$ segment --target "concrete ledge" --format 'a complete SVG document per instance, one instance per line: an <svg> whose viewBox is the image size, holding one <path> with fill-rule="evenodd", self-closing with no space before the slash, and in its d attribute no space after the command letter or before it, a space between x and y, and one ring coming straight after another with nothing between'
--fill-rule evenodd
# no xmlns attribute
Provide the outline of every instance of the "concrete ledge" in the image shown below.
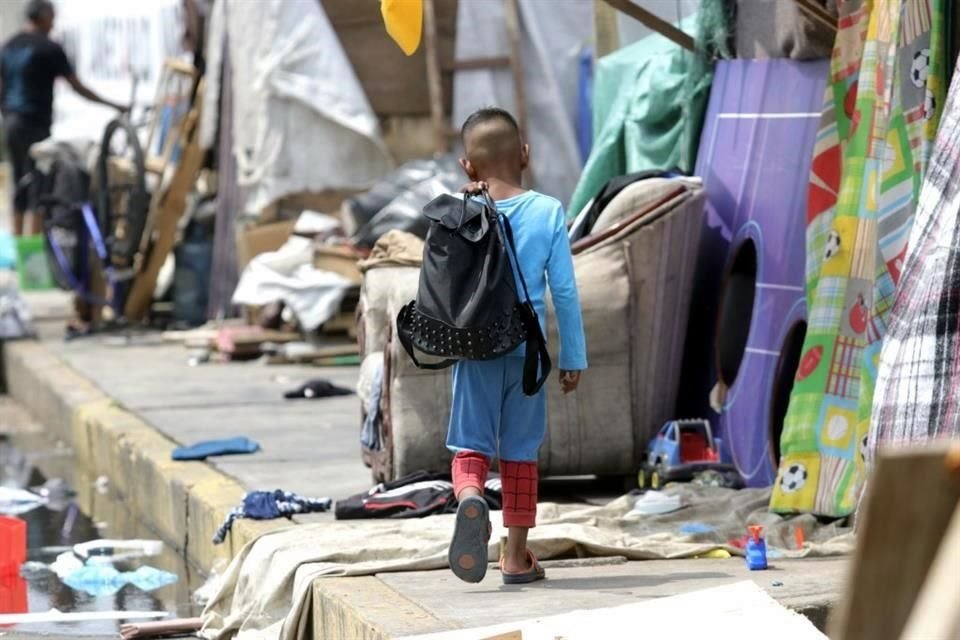
<svg viewBox="0 0 960 640"><path fill-rule="evenodd" d="M385 640L396 637L442 631L448 628L443 622L375 577L365 577L316 579L313 583L310 618L312 622L312 634L303 637L351 638L358 640Z"/></svg>
<svg viewBox="0 0 960 640"><path fill-rule="evenodd" d="M3 350L4 370L10 396L30 412L50 435L71 447L82 473L92 476L106 475L131 512L141 518L167 543L183 553L202 571L209 572L219 561L228 560L244 545L268 530L291 525L287 521L262 523L238 521L224 545L213 545L212 537L229 511L240 502L245 490L235 479L202 462L175 462L170 457L177 443L133 413L122 408L94 384L63 361L46 344L30 341L6 343Z"/></svg>

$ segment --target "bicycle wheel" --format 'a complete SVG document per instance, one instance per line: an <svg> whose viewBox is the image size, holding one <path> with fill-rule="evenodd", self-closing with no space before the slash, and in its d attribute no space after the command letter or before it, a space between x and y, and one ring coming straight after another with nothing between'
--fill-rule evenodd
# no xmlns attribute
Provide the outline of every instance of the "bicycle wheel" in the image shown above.
<svg viewBox="0 0 960 640"><path fill-rule="evenodd" d="M124 116L110 122L104 130L97 167L97 213L99 226L105 240L110 261L113 266L120 269L133 268L147 221L150 199L146 186L144 154L135 129Z"/></svg>

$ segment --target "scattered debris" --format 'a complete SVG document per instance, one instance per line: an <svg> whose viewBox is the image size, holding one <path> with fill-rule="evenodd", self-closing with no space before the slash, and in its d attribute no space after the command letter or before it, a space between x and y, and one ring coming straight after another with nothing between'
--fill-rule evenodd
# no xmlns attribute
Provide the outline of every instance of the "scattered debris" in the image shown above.
<svg viewBox="0 0 960 640"><path fill-rule="evenodd" d="M131 584L144 591L151 591L175 583L179 579L177 575L148 566L142 566L131 572L121 572L112 566L107 564L94 562L85 565L61 579L67 586L94 596L100 596L111 595L118 592L124 585Z"/></svg>
<svg viewBox="0 0 960 640"><path fill-rule="evenodd" d="M642 515L656 515L668 513L679 510L682 506L681 500L679 496L670 496L657 490L648 490L637 500L633 508L633 512Z"/></svg>
<svg viewBox="0 0 960 640"><path fill-rule="evenodd" d="M203 441L190 446L177 447L172 453L172 459L176 461L199 461L214 456L249 454L259 451L261 447L258 443L246 437L235 437L226 439Z"/></svg>
<svg viewBox="0 0 960 640"><path fill-rule="evenodd" d="M81 559L86 560L92 557L108 557L111 562L127 560L147 556L156 556L162 554L163 544L160 540L147 540L141 539L125 540L99 539L73 545L73 553Z"/></svg>
<svg viewBox="0 0 960 640"><path fill-rule="evenodd" d="M7 515L22 515L48 503L47 498L31 491L0 486L0 514Z"/></svg>
<svg viewBox="0 0 960 640"><path fill-rule="evenodd" d="M115 620L160 619L170 616L167 612L155 611L151 612L143 611L98 611L65 613L54 608L46 612L10 614L0 614L0 625L21 625L51 623L66 623L92 621Z"/></svg>
<svg viewBox="0 0 960 640"><path fill-rule="evenodd" d="M781 581L774 581L771 583L773 587L783 587L784 585L785 584Z"/></svg>
<svg viewBox="0 0 960 640"><path fill-rule="evenodd" d="M122 640L132 640L136 638L150 638L174 636L192 635L202 628L202 618L189 618L187 619L176 619L159 622L150 622L134 624L122 624L121 629Z"/></svg>

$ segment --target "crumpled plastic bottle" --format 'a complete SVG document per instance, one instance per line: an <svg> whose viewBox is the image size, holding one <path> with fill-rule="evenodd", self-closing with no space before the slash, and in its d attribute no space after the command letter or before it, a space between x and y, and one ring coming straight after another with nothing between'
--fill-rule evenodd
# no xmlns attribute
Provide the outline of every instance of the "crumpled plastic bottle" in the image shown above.
<svg viewBox="0 0 960 640"><path fill-rule="evenodd" d="M94 596L112 595L118 591L126 584L131 584L144 591L151 591L179 581L177 575L148 566L143 566L132 572L121 572L108 564L96 563L90 563L73 572L63 579L64 584L76 590L83 591Z"/></svg>

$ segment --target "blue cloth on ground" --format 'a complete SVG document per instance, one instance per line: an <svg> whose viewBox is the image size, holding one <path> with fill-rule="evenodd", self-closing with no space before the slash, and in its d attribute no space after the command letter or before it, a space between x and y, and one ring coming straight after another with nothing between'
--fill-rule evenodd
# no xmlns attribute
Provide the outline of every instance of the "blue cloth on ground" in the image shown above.
<svg viewBox="0 0 960 640"><path fill-rule="evenodd" d="M255 453L260 449L260 444L245 437L237 437L227 439L204 441L190 446L178 447L172 452L172 459L178 461L204 460L209 457L213 456Z"/></svg>
<svg viewBox="0 0 960 640"><path fill-rule="evenodd" d="M281 490L272 491L251 491L245 495L242 504L230 511L213 538L214 545L223 543L235 520L241 518L248 518L258 520L267 520L282 517L291 518L294 514L317 512L326 512L332 507L332 500L328 498L321 498L315 499L303 497L298 494Z"/></svg>

